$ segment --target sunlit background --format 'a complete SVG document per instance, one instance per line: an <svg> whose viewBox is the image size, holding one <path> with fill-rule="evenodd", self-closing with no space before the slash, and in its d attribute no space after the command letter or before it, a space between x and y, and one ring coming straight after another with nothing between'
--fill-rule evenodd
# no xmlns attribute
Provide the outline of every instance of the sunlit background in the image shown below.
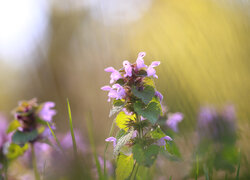
<svg viewBox="0 0 250 180"><path fill-rule="evenodd" d="M179 135L176 139L181 148L184 158L183 162L165 163L168 170L178 178L184 177L188 170L187 166L195 144L197 115L201 106L210 105L221 107L226 104L234 104L237 114L238 146L245 155L242 171L248 167L250 147L249 143L250 135L250 94L250 0L104 0L21 0L0 0L0 111L7 116L10 121L14 118L11 112L19 100L28 100L36 96L39 102L50 101L55 101L58 113L55 118L58 132L68 132L68 121L66 99L69 98L72 108L74 126L86 136L86 114L91 112L93 116L95 139L99 153L103 153L104 140L107 136L113 119L108 117L110 105L107 101L107 94L99 89L109 83L109 73L104 72L104 68L111 66L120 69L123 60L135 61L139 52L144 50L147 54L145 60L147 64L154 60L161 61L161 65L156 69L159 78L156 82L158 89L164 96L164 102L172 112L182 112L185 117L180 126ZM180 167L184 170L179 172Z"/></svg>

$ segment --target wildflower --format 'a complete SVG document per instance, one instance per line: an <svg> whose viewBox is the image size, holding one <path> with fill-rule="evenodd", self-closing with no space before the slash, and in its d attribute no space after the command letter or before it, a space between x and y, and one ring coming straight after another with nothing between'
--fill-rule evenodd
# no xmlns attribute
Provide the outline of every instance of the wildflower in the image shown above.
<svg viewBox="0 0 250 180"><path fill-rule="evenodd" d="M53 102L45 102L42 106L42 108L38 114L39 117L44 120L48 122L51 122L53 117L56 113L56 110L50 108L54 108L55 107L55 103Z"/></svg>
<svg viewBox="0 0 250 180"><path fill-rule="evenodd" d="M168 136L165 136L161 138L157 141L157 145L160 146L165 146L166 145L166 141L172 141L172 138Z"/></svg>
<svg viewBox="0 0 250 180"><path fill-rule="evenodd" d="M111 84L118 80L122 78L121 73L120 75L119 71L115 70L113 67L109 67L104 70L107 72L111 72L110 79L111 77L110 84Z"/></svg>
<svg viewBox="0 0 250 180"><path fill-rule="evenodd" d="M231 143L236 138L235 129L236 131L235 122L236 118L235 111L233 106L226 106L222 108L222 112L217 110L213 107L205 107L201 108L198 119L198 131L200 140L205 139L211 139L215 141L219 141L224 142L230 139Z"/></svg>
<svg viewBox="0 0 250 180"><path fill-rule="evenodd" d="M160 64L160 62L159 61L155 61L151 63L151 64L147 69L147 75L148 77L153 76L154 78L158 78L158 76L156 74L156 70L153 68L159 66Z"/></svg>
<svg viewBox="0 0 250 180"><path fill-rule="evenodd" d="M168 115L168 118L166 122L166 125L172 129L173 131L178 132L178 123L180 123L183 119L183 114L178 112L173 114Z"/></svg>
<svg viewBox="0 0 250 180"><path fill-rule="evenodd" d="M112 87L112 88L109 86L103 86L101 89L105 91L109 91L108 96L109 97L108 102L110 102L111 98L113 98L117 100L119 99L123 99L126 95L125 89L120 85L118 84L114 84Z"/></svg>
<svg viewBox="0 0 250 180"><path fill-rule="evenodd" d="M163 96L159 91L155 91L155 95L159 98L160 102L163 100Z"/></svg>
<svg viewBox="0 0 250 180"><path fill-rule="evenodd" d="M131 65L129 61L123 61L123 66L125 70L124 78L125 77L131 77L132 75L132 69Z"/></svg>
<svg viewBox="0 0 250 180"><path fill-rule="evenodd" d="M144 64L143 56L144 58L146 55L146 53L144 52L140 52L138 55L138 57L136 61L137 69L146 68L147 68L147 65Z"/></svg>
<svg viewBox="0 0 250 180"><path fill-rule="evenodd" d="M34 130L37 131L38 135L28 142L33 142L39 140L43 140L49 138L50 135L51 137L51 133L49 129L46 124L47 122L51 124L52 129L55 129L55 127L52 123L52 119L56 112L54 109L51 109L55 106L55 102L47 102L40 104L38 104L36 99L35 98L28 101L21 101L18 106L14 111L14 115L17 120L19 121L20 125L16 131L23 132L30 132Z"/></svg>
<svg viewBox="0 0 250 180"><path fill-rule="evenodd" d="M113 142L113 146L115 149L116 143L116 138L114 137L108 137L110 138L106 138L105 141L108 142Z"/></svg>

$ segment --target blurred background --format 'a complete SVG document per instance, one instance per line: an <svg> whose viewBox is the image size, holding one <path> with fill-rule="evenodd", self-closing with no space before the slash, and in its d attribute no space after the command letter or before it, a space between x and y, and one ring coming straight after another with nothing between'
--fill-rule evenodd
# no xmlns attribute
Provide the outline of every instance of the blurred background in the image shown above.
<svg viewBox="0 0 250 180"><path fill-rule="evenodd" d="M108 135L113 118L108 118L110 105L107 101L107 94L99 89L109 83L109 73L104 72L104 68L112 66L118 70L122 65L123 60L135 61L140 51L145 51L148 55L144 58L147 65L154 61L161 61L161 65L156 69L159 78L156 82L157 88L164 96L164 102L171 112L182 112L184 117L177 140L185 161L181 163L166 163L166 167L179 177L184 176L188 170L186 166L189 162L195 143L196 136L197 118L200 107L208 105L219 107L229 104L233 104L235 108L237 117L237 134L239 138L237 144L243 153L249 154L250 124L249 120L250 114L250 59L250 0L104 0L24 0L20 1L10 0L0 0L0 111L7 116L10 121L14 118L11 112L20 100L28 100L34 97L38 97L38 102L55 101L58 114L54 117L59 133L68 131L68 122L66 98L70 100L73 116L74 126L86 135L86 127L85 118L87 113L92 112L96 144L99 152L103 154L104 140ZM245 155L243 168L248 169L247 163L250 159L249 155ZM183 167L183 172L177 174L179 167Z"/></svg>

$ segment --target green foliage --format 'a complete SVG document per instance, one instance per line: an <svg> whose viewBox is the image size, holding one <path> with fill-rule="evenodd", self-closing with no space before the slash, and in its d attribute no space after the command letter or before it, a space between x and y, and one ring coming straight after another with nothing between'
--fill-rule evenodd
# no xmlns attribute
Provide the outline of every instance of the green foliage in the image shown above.
<svg viewBox="0 0 250 180"><path fill-rule="evenodd" d="M166 136L166 135L158 126L156 129L151 132L151 134L152 138L157 139L159 139Z"/></svg>
<svg viewBox="0 0 250 180"><path fill-rule="evenodd" d="M113 102L113 106L111 110L110 109L109 117L110 117L119 112L123 109L124 105L124 101L120 100L114 100Z"/></svg>
<svg viewBox="0 0 250 180"><path fill-rule="evenodd" d="M18 120L16 120L12 121L9 125L8 130L7 128L7 133L13 132L14 131L18 129L18 127L22 126L21 125Z"/></svg>
<svg viewBox="0 0 250 180"><path fill-rule="evenodd" d="M150 86L146 85L148 86L145 86L143 90L139 91L135 86L133 87L132 88L132 93L137 97L142 100L143 103L148 104L152 99L154 97L155 93L154 87Z"/></svg>
<svg viewBox="0 0 250 180"><path fill-rule="evenodd" d="M10 160L12 160L17 158L22 155L23 155L23 154L28 148L29 147L28 144L26 144L22 147L16 144L12 143L7 147L7 152L6 157Z"/></svg>
<svg viewBox="0 0 250 180"><path fill-rule="evenodd" d="M149 77L145 77L143 80L144 85L146 86L150 86L154 88L155 88L155 84L153 79Z"/></svg>
<svg viewBox="0 0 250 180"><path fill-rule="evenodd" d="M71 134L73 144L73 148L75 156L77 156L77 148L74 132L73 125L71 111L69 100L67 98L67 103L69 118L69 122Z"/></svg>
<svg viewBox="0 0 250 180"><path fill-rule="evenodd" d="M129 132L122 136L117 140L117 143L114 149L114 154L116 157L119 153L121 149L125 144L129 142L134 132L134 130L130 130Z"/></svg>
<svg viewBox="0 0 250 180"><path fill-rule="evenodd" d="M116 119L116 123L117 125L120 129L124 129L126 132L128 129L128 124L130 120L135 121L135 114L133 115L126 115L126 113L122 111L117 115Z"/></svg>
<svg viewBox="0 0 250 180"><path fill-rule="evenodd" d="M181 154L177 145L172 141L168 141L166 144L166 148L167 150L171 155L176 157L177 158L181 158Z"/></svg>
<svg viewBox="0 0 250 180"><path fill-rule="evenodd" d="M157 121L160 115L162 110L161 109L161 105L158 99L154 97L150 103L146 106L140 101L136 101L134 104L134 110L140 115L147 119L153 124L155 124Z"/></svg>
<svg viewBox="0 0 250 180"><path fill-rule="evenodd" d="M156 159L160 149L160 147L156 145L151 145L147 147L142 146L144 145L139 144L135 144L132 149L133 154L134 158L139 164L144 166L149 167L153 164Z"/></svg>
<svg viewBox="0 0 250 180"><path fill-rule="evenodd" d="M19 145L24 145L25 143L30 142L36 139L38 136L39 135L37 130L36 129L29 132L25 132L17 131L13 134L12 138L12 142Z"/></svg>
<svg viewBox="0 0 250 180"><path fill-rule="evenodd" d="M128 178L131 173L133 169L133 166L134 162L133 157L132 155L128 156L125 155L121 153L118 157L117 162L116 175L116 179L119 180L123 180L127 178Z"/></svg>

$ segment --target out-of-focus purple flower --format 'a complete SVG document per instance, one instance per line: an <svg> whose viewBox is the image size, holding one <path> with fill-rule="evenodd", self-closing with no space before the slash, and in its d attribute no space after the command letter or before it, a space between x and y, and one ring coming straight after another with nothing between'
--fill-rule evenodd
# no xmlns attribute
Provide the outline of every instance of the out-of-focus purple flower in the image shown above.
<svg viewBox="0 0 250 180"><path fill-rule="evenodd" d="M106 168L109 176L112 176L113 172L114 174L114 169L112 163L110 161L106 160ZM103 171L104 169L104 159L100 156L98 156L98 158L100 165L102 169Z"/></svg>
<svg viewBox="0 0 250 180"><path fill-rule="evenodd" d="M156 74L156 70L154 68L160 65L160 62L158 61L153 61L149 67L147 69L147 75L148 77L153 76L154 78L158 78L158 76Z"/></svg>
<svg viewBox="0 0 250 180"><path fill-rule="evenodd" d="M84 153L88 150L87 149L85 142L83 138L78 130L74 130L74 133L77 146L78 150L80 150L80 152ZM66 135L65 134L60 142L61 142L62 149L63 148L65 150L71 149L73 146L71 132L67 132Z"/></svg>
<svg viewBox="0 0 250 180"><path fill-rule="evenodd" d="M125 77L131 77L132 75L132 67L129 61L123 61L123 66L125 70L124 78Z"/></svg>
<svg viewBox="0 0 250 180"><path fill-rule="evenodd" d="M121 73L120 75L119 71L115 70L113 67L109 67L104 70L107 72L111 72L110 79L111 77L110 84L111 84L118 80L122 78Z"/></svg>
<svg viewBox="0 0 250 180"><path fill-rule="evenodd" d="M155 96L157 96L159 98L160 102L163 100L163 96L159 91L155 91Z"/></svg>
<svg viewBox="0 0 250 180"><path fill-rule="evenodd" d="M198 121L199 119L199 124L203 126L204 124L206 127L207 123L208 123L212 121L217 115L216 109L211 107L202 107L200 111Z"/></svg>
<svg viewBox="0 0 250 180"><path fill-rule="evenodd" d="M107 142L113 142L113 146L115 149L116 143L116 138L114 137L109 137L104 140Z"/></svg>
<svg viewBox="0 0 250 180"><path fill-rule="evenodd" d="M173 131L178 132L178 123L180 123L183 119L183 114L179 112L176 113L168 115L168 118L166 122L166 125L172 129Z"/></svg>
<svg viewBox="0 0 250 180"><path fill-rule="evenodd" d="M53 102L45 102L42 106L42 108L39 113L38 116L43 120L49 122L51 122L54 115L56 115L56 111L57 110L51 109L55 107L55 103Z"/></svg>
<svg viewBox="0 0 250 180"><path fill-rule="evenodd" d="M143 57L147 56L146 55L146 53L144 52L140 52L138 55L138 57L136 61L137 69L140 69L145 67L146 68L147 67L144 63Z"/></svg>
<svg viewBox="0 0 250 180"><path fill-rule="evenodd" d="M201 108L198 118L198 128L199 140L208 139L210 139L216 142L224 143L233 142L236 140L236 127L235 123L236 117L235 111L233 106L229 105L228 105L222 108L222 110L218 110L213 107L205 107Z"/></svg>
<svg viewBox="0 0 250 180"><path fill-rule="evenodd" d="M112 87L112 88L109 86L103 86L101 89L105 91L109 91L108 96L109 97L108 102L110 102L111 98L115 98L116 100L121 99L123 99L126 95L125 89L119 84L114 84Z"/></svg>
<svg viewBox="0 0 250 180"><path fill-rule="evenodd" d="M235 109L233 105L228 105L224 106L224 107L222 111L222 113L221 113L224 118L225 119L229 121L234 121L236 118L236 114Z"/></svg>
<svg viewBox="0 0 250 180"><path fill-rule="evenodd" d="M166 145L166 141L172 141L172 138L168 136L164 136L166 137L163 137L157 141L157 145L160 146L165 146Z"/></svg>

